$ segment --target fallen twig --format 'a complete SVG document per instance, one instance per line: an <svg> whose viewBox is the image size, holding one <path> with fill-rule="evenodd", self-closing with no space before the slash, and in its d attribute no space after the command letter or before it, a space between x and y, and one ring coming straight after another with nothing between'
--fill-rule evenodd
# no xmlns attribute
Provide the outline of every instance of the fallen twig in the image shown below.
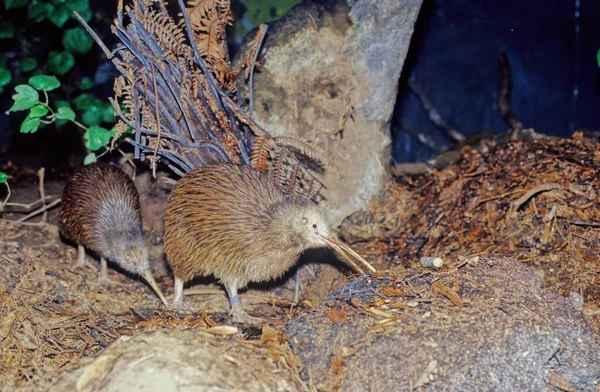
<svg viewBox="0 0 600 392"><path fill-rule="evenodd" d="M18 224L22 223L31 218L41 213L44 213L50 209L58 205L61 201L60 197L59 199L54 200L52 203L45 205L29 214L22 218L14 222L14 223ZM37 222L40 223L47 223L45 219L41 222Z"/></svg>

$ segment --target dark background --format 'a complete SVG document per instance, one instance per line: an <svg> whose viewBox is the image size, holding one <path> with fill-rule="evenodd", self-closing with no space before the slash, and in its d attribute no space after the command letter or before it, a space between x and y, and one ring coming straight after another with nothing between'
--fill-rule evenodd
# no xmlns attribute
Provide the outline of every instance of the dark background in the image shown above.
<svg viewBox="0 0 600 392"><path fill-rule="evenodd" d="M512 108L525 127L531 127L541 133L566 137L579 128L600 130L600 71L595 55L600 46L600 0L493 0L489 1L457 0L425 0L417 22L403 73L403 78L410 76L425 90L446 122L464 134L469 135L485 129L503 131L508 129L497 109L499 84L498 57L503 50L508 54L513 79ZM423 160L431 154L429 150L416 142L404 132L398 130L398 119L432 136L439 142L446 141L430 122L418 101L405 84L401 84L396 112L394 154L397 161Z"/></svg>
<svg viewBox="0 0 600 392"><path fill-rule="evenodd" d="M428 159L434 153L403 131L399 125L401 121L429 135L439 143L450 145L439 130L432 125L418 100L407 86L404 79L411 76L428 95L445 121L466 136L487 129L500 132L508 129L497 109L499 84L498 57L503 50L508 54L513 78L512 108L525 127L532 127L538 132L559 136L570 136L573 130L582 129L600 130L600 71L595 55L600 46L600 0L494 0L486 1L464 0L425 0L417 24L403 72L392 128L395 161L402 162ZM55 136L49 126L34 135L18 135L18 129L21 119L18 115L5 116L4 112L10 107L13 86L8 86L0 97L0 161L20 155L29 162L54 143L51 156L45 155L43 165L49 165L48 158L60 160L65 164L66 150L76 149L81 142L77 131L62 131ZM82 64L78 62L77 67L94 68L91 73L108 84L96 86L94 90L101 99L111 94L110 67L96 63ZM107 29L117 2L93 0L92 9L105 15ZM234 13L241 8L239 2L233 1ZM102 29L102 23L92 26Z"/></svg>

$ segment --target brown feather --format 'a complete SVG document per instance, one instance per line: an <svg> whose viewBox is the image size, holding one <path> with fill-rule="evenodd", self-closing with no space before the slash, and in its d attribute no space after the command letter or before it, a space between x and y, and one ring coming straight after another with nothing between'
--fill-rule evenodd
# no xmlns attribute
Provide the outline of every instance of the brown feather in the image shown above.
<svg viewBox="0 0 600 392"><path fill-rule="evenodd" d="M120 169L112 165L96 163L78 168L69 179L63 193L59 221L59 227L62 234L65 238L94 251L99 255L119 264L124 268L132 272L139 272L137 267L123 264L122 259L127 251L133 247L146 249L141 228L141 214L138 193L132 180Z"/></svg>
<svg viewBox="0 0 600 392"><path fill-rule="evenodd" d="M295 226L302 218L306 211L316 209L313 202L286 197L267 175L247 166L224 164L204 167L190 172L178 181L169 199L165 220L165 232L164 245L168 260L176 277L186 281L198 276L213 275L225 283L235 281L241 289L250 281L266 281L280 276L296 262L301 252L310 246Z"/></svg>

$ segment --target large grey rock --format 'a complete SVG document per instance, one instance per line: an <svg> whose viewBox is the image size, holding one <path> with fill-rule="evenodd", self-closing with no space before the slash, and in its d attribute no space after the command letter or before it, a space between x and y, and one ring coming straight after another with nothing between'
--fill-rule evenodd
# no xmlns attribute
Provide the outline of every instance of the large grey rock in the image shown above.
<svg viewBox="0 0 600 392"><path fill-rule="evenodd" d="M569 298L562 297L541 287L542 281L532 270L512 259L501 258L479 261L477 265L466 265L436 272L420 269L389 271L377 278L365 277L356 280L331 295L327 301L313 309L305 316L291 320L287 328L293 348L304 364L304 377L331 389L337 384L344 391L362 391L366 390L397 391L419 390L420 385L428 391L544 391L559 386L561 390L596 391L600 384L600 344L593 330Z"/></svg>
<svg viewBox="0 0 600 392"><path fill-rule="evenodd" d="M360 209L383 188L390 162L390 139L389 125L395 102L399 77L422 0L358 0L330 7L308 4L297 6L284 18L269 28L260 61L263 65L255 75L254 90L254 114L258 123L274 135L297 135L317 143L328 154L328 164L321 178L328 188L324 193L324 202L333 224L338 225L348 215ZM346 123L343 133L338 132L340 119L351 107L355 108Z"/></svg>

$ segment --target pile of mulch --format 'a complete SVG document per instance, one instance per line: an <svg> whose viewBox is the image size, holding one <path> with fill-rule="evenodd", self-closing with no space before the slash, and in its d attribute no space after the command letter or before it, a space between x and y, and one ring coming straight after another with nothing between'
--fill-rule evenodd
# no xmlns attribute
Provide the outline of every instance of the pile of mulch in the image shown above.
<svg viewBox="0 0 600 392"><path fill-rule="evenodd" d="M441 170L417 177L401 177L390 183L382 197L371 202L368 208L349 217L342 225L342 236L378 266L388 268L393 265L414 266L424 256L466 259L478 256L508 255L531 266L543 279L545 286L554 289L562 295L582 296L585 303L583 309L600 332L600 262L599 258L600 210L600 179L598 175L600 164L600 143L575 133L573 139L518 141L482 154L468 147L462 148L459 162Z"/></svg>
<svg viewBox="0 0 600 392"><path fill-rule="evenodd" d="M417 177L399 177L389 184L384 195L370 204L369 208L348 218L341 227L342 237L379 269L402 274L402 269L415 267L422 256L435 256L463 265L481 257L508 255L532 267L547 287L563 295L584 299L583 310L600 333L600 261L598 255L600 222L598 169L600 162L600 145L576 134L573 139L557 140L518 141L482 154L468 147L462 148L460 161L444 169ZM16 217L6 214L0 222L0 390L30 385L30 380L43 379L98 356L117 339L163 329L210 329L226 322L228 303L225 292L219 286L202 288L185 300L198 312L188 316L164 309L149 287L135 277L111 269L109 275L114 284L108 289L97 282L97 272L90 269L74 270L75 249L61 242L55 225L56 211L50 211L47 224L28 221L24 226L5 222ZM291 305L289 288L282 297L269 287L244 293L242 298L251 314L270 317L268 323L280 329L290 319L294 320L302 309ZM324 271L313 284L303 287L304 307L316 306L323 291L332 292L346 282L343 272L330 265L322 265ZM162 226L158 220L145 226L154 259L162 258L161 243ZM147 215L158 215L165 198L141 187L144 208L153 199L158 200ZM168 296L172 293L172 277L157 267L157 283ZM14 200L30 202L38 197L35 185L30 200L19 199L19 186L14 186ZM261 334L248 332L235 339L256 340ZM451 266L445 265L439 272L444 273ZM403 295L388 291L387 296Z"/></svg>
<svg viewBox="0 0 600 392"><path fill-rule="evenodd" d="M56 225L32 222L26 225L15 225L5 220L0 220L0 390L10 390L31 385L32 380L51 380L50 375L56 375L102 353L116 340L122 337L166 329L187 330L206 330L227 323L228 300L223 289L209 286L185 299L196 312L188 313L165 309L151 289L140 279L109 268L110 288L98 281L98 272L91 268L75 269L76 249L60 241ZM290 301L270 291L254 290L243 296L249 313L271 316L265 320L272 325L283 324L289 317L293 317L303 307L292 307ZM173 279L168 275L155 274L157 282L167 296L172 294ZM241 341L260 338L260 332L240 330ZM98 265L97 261L87 258L91 265Z"/></svg>

